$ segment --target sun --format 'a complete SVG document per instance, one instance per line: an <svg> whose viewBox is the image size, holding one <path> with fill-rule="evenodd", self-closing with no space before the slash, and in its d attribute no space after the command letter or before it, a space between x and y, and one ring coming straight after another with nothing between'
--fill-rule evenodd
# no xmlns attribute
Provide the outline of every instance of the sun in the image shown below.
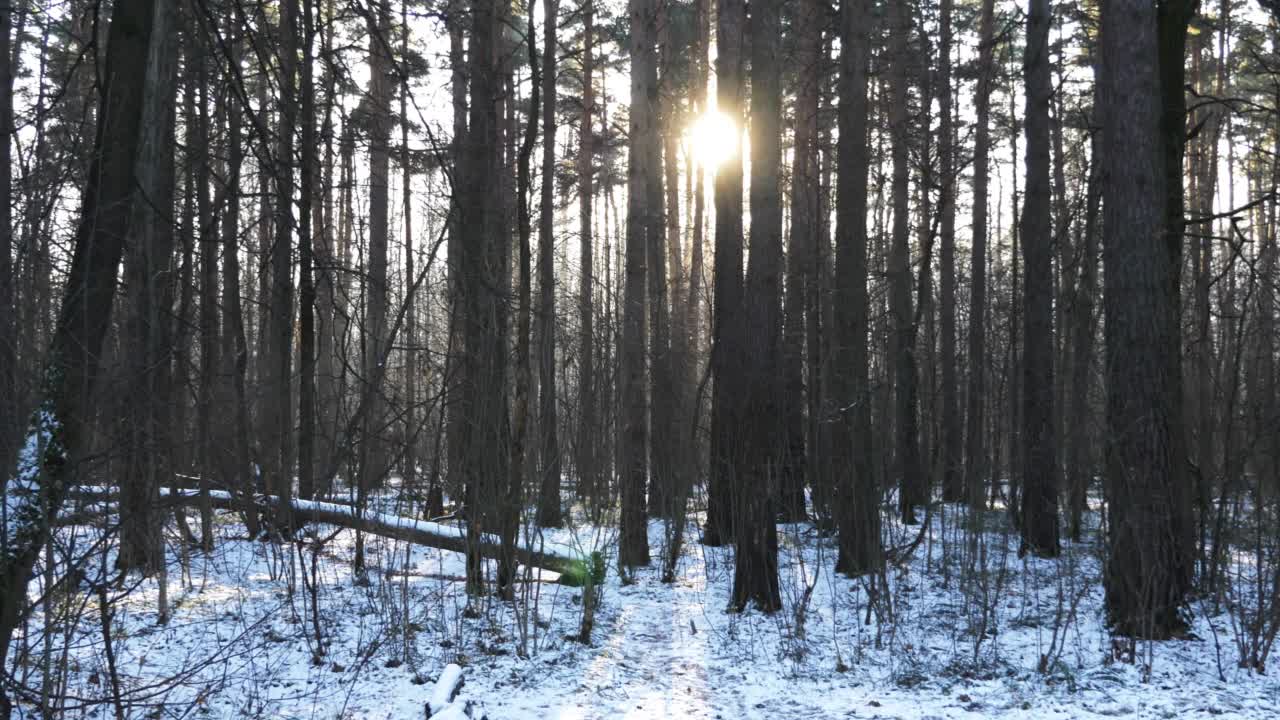
<svg viewBox="0 0 1280 720"><path fill-rule="evenodd" d="M739 151L740 141L738 126L726 115L714 110L702 114L689 126L688 137L691 149L700 165L713 171L717 169L720 165L736 156Z"/></svg>

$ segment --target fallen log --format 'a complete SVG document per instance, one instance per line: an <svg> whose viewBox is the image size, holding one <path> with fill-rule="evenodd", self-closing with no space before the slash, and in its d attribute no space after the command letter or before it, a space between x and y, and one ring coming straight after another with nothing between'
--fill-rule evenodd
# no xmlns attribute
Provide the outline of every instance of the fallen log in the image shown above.
<svg viewBox="0 0 1280 720"><path fill-rule="evenodd" d="M468 541L465 527L455 526L374 512L359 513L355 508L335 503L294 499L287 504L295 517L305 521L331 525L435 548L463 553L467 551ZM589 556L571 546L550 542L516 546L516 559L522 565L558 573L562 584L576 586L584 585L590 574L602 579L605 564L599 552L593 552ZM247 499L222 490L210 490L209 497L212 506L220 509L243 510ZM202 498L197 490L161 488L162 504L196 504ZM483 534L478 548L482 557L497 560L501 552L501 542L495 534ZM74 494L81 498L97 501L110 500L115 492L115 488L81 487ZM253 502L264 510L279 511L283 502L275 496L255 496Z"/></svg>

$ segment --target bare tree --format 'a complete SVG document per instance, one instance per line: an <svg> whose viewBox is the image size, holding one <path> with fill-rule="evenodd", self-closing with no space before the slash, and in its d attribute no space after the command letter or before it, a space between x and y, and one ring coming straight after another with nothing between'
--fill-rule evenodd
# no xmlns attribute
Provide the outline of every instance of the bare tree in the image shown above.
<svg viewBox="0 0 1280 720"><path fill-rule="evenodd" d="M871 466L871 399L867 344L869 321L867 246L867 190L869 159L866 137L868 122L868 81L872 15L869 0L855 0L844 6L840 23L841 63L839 86L839 134L836 215L836 251L833 296L830 400L839 423L832 439L832 463L837 525L840 535L836 570L852 575L876 572L883 564L880 536L880 494Z"/></svg>
<svg viewBox="0 0 1280 720"><path fill-rule="evenodd" d="M1050 165L1050 128L1049 105L1053 96L1049 56L1049 27L1051 18L1049 0L1032 0L1027 22L1027 42L1024 58L1026 90L1026 192L1021 223L1021 240L1025 266L1023 305L1024 336L1023 373L1023 416L1025 439L1021 524L1023 549L1040 556L1058 555L1058 514L1059 470L1055 429L1052 247Z"/></svg>

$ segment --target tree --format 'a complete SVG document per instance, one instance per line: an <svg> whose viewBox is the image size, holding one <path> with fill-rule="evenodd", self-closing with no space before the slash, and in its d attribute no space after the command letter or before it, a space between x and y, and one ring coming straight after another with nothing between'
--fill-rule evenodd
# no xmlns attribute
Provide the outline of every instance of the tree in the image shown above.
<svg viewBox="0 0 1280 720"><path fill-rule="evenodd" d="M390 44L391 25L389 0L378 0L366 18L369 48L370 92L362 105L368 125L369 151L369 211L368 256L364 285L365 293L361 368L364 400L358 468L358 505L363 506L370 491L380 484L389 467L384 435L387 423L382 385L388 359L386 322L388 303L389 185L390 135L392 124L391 107L393 59ZM356 551L357 567L363 569L363 543L358 541Z"/></svg>
<svg viewBox="0 0 1280 720"><path fill-rule="evenodd" d="M315 279L316 260L313 215L315 205L317 160L316 149L314 66L312 48L315 32L312 0L301 0L300 8L291 9L295 14L294 27L300 33L302 61L300 72L301 104L301 136L299 186L298 238L299 246L299 388L298 392L299 432L297 447L297 466L299 493L304 499L314 498L316 491L316 470L317 386L316 382L317 364L316 322L317 290ZM295 17L300 10L301 18Z"/></svg>
<svg viewBox="0 0 1280 720"><path fill-rule="evenodd" d="M896 471L900 479L900 510L904 523L915 524L914 508L926 501L926 485L920 456L915 348L915 321L912 307L908 204L909 178L909 137L907 61L910 29L902 2L890 2L887 19L890 39L889 88L889 124L892 170L891 191L893 214L892 237L888 270L890 286L890 310L893 320L893 376L895 405Z"/></svg>
<svg viewBox="0 0 1280 720"><path fill-rule="evenodd" d="M971 248L971 279L969 311L969 334L967 411L965 415L966 433L965 490L970 508L975 510L985 506L986 457L984 411L986 396L986 339L985 335L987 240L990 127L990 100L994 71L994 0L983 0L980 15L978 73L975 104L976 125L974 133L972 233Z"/></svg>
<svg viewBox="0 0 1280 720"><path fill-rule="evenodd" d="M483 593L485 585L480 547L488 513L499 496L500 484L508 478L509 426L505 395L506 355L506 302L504 290L509 266L503 205L499 122L504 106L495 46L503 12L496 0L473 0L471 6L472 29L468 67L470 94L467 129L459 168L460 190L457 194L461 239L459 264L461 307L458 317L463 329L460 362L462 392L458 414L461 424L458 452L464 483L464 499L468 517L467 590L472 595Z"/></svg>
<svg viewBox="0 0 1280 720"><path fill-rule="evenodd" d="M652 0L628 0L631 23L631 103L628 156L628 205L626 237L626 274L621 355L621 368L623 428L619 438L622 493L621 535L619 549L619 563L625 566L647 565L649 561L646 502L647 452L644 357L645 337L646 258L652 243L659 242L649 236L655 231L661 232L661 225L652 221L652 203L660 200L650 196L655 186L654 178L660 159L654 99L656 93L655 14Z"/></svg>
<svg viewBox="0 0 1280 720"><path fill-rule="evenodd" d="M12 51L13 41L13 5L7 3L0 11L0 197L10 198L12 193L12 136L14 132L13 101L14 73ZM0 306L12 309L15 298L14 263L12 252L14 245L12 207L10 202L0 202ZM17 343L15 313L6 311L0 321L0 396L14 399L18 398L17 367ZM0 467L9 467L15 450L13 446L21 432L19 419L21 411L14 407L0 423Z"/></svg>
<svg viewBox="0 0 1280 720"><path fill-rule="evenodd" d="M291 398L294 310L292 269L293 239L293 214L295 129L297 125L297 15L296 0L289 0L281 17L282 46L279 53L280 123L274 157L275 212L273 242L270 248L271 283L269 292L268 321L265 330L266 367L263 380L266 386L263 413L268 440L263 466L267 493L278 496L287 503L292 494L292 473L294 457L292 452L293 418ZM293 523L285 511L275 522L287 528Z"/></svg>
<svg viewBox="0 0 1280 720"><path fill-rule="evenodd" d="M1110 546L1105 576L1107 613L1116 633L1142 637L1167 637L1183 628L1180 609L1189 586L1191 565L1186 489L1180 486L1184 475L1174 450L1181 445L1176 417L1182 410L1174 401L1181 378L1171 374L1170 352L1178 356L1177 287L1171 280L1179 275L1178 252L1173 251L1176 230L1170 226L1168 154L1162 70L1182 57L1163 46L1174 39L1155 5L1137 0L1111 0L1102 6L1101 26L1103 72L1099 91L1103 122L1104 194L1104 292L1108 434L1105 472Z"/></svg>
<svg viewBox="0 0 1280 720"><path fill-rule="evenodd" d="M594 248L593 221L595 137L593 127L595 109L594 76L594 0L584 0L582 10L583 24L582 73L582 109L579 128L580 148L578 162L579 184L579 248L580 268L579 303L580 343L578 390L579 414L577 460L579 498L597 498L601 495L596 440L596 418L594 318Z"/></svg>
<svg viewBox="0 0 1280 720"><path fill-rule="evenodd" d="M0 657L6 657L26 598L28 579L70 488L83 477L94 409L92 392L100 377L102 345L110 323L117 283L117 274L131 228L136 190L133 176L140 146L146 80L153 69L149 62L157 3L152 0L118 0L111 15L94 150L74 245L71 267L48 359L42 401L31 420L15 473L3 487L8 522L0 552ZM9 718L13 707L7 694L0 690L0 717Z"/></svg>
<svg viewBox="0 0 1280 720"><path fill-rule="evenodd" d="M117 564L124 570L140 570L148 574L159 572L164 564L162 534L164 519L158 507L162 480L173 472L168 431L171 380L167 371L173 333L168 318L173 295L172 277L167 271L173 248L174 235L168 214L159 209L173 207L175 166L172 150L175 131L176 65L162 60L176 51L175 13L162 4L156 6L149 66L158 70L151 73L143 93L140 152L136 160L137 192L153 201L136 203L130 223L135 235L125 252L126 308L123 332L134 351L128 364L130 398L124 414L126 470L121 483L121 541Z"/></svg>
<svg viewBox="0 0 1280 720"><path fill-rule="evenodd" d="M733 154L716 169L714 191L715 215L715 252L711 364L714 381L711 416L711 456L707 516L702 542L712 546L733 542L736 535L736 519L731 502L733 483L741 457L742 441L738 436L743 411L740 381L744 376L743 367L745 342L742 313L744 305L743 271L744 267L742 216L743 192L743 169L740 140L735 139ZM739 0L717 0L717 109L737 128L741 120L745 11L745 4Z"/></svg>
<svg viewBox="0 0 1280 720"><path fill-rule="evenodd" d="M1025 437L1021 529L1023 549L1040 556L1050 557L1058 555L1058 513L1059 471L1055 434L1052 246L1053 242L1050 214L1050 130L1049 107L1053 93L1050 72L1049 49L1050 1L1032 0L1028 16L1024 68L1026 87L1026 191L1021 222L1021 239L1024 263L1023 319L1024 323L1023 386L1023 418Z"/></svg>
<svg viewBox="0 0 1280 720"><path fill-rule="evenodd" d="M868 106L867 97L872 14L869 0L855 0L844 6L840 22L841 60L839 87L839 144L838 148L836 252L833 294L833 328L830 393L839 424L832 440L833 484L840 544L836 570L851 575L874 573L884 565L880 542L879 490L871 469L871 398L868 365L869 298L867 288L867 188L869 164L867 145Z"/></svg>
<svg viewBox="0 0 1280 720"><path fill-rule="evenodd" d="M744 393L743 460L738 466L733 489L737 525L734 581L732 605L740 611L750 602L766 613L780 609L775 502L791 450L781 420L783 388L781 370L782 335L781 290L783 268L781 195L779 177L781 162L781 28L780 3L770 0L753 2L748 29L751 52L751 102L750 260L746 278L744 375L737 380L739 391Z"/></svg>
<svg viewBox="0 0 1280 720"><path fill-rule="evenodd" d="M519 520L526 467L525 456L530 410L531 359L530 354L532 283L530 188L531 184L530 169L532 153L537 137L541 82L533 7L531 3L528 14L529 32L526 40L531 79L531 89L528 106L526 130L517 154L517 182L516 195L518 250L518 276L514 382L514 403L508 468L510 476L497 502L502 553L499 561L497 582L499 595L508 600L514 599L515 564L514 549ZM554 23L552 13L548 15L549 25Z"/></svg>
<svg viewBox="0 0 1280 720"><path fill-rule="evenodd" d="M560 527L563 523L560 504L561 465L557 426L558 422L555 371L555 330L556 324L554 262L554 195L556 116L556 19L559 0L544 0L545 16L542 80L542 102L543 146L539 232L539 314L541 331L539 339L539 380L540 400L539 423L541 435L541 481L538 503L537 521L540 527Z"/></svg>
<svg viewBox="0 0 1280 720"><path fill-rule="evenodd" d="M953 40L953 0L940 0L940 37L938 74L940 122L939 131L939 160L943 186L939 204L940 226L940 295L939 299L940 333L939 351L941 366L941 454L943 466L942 488L944 501L957 502L963 499L963 434L959 403L957 374L955 234L957 173L956 168L951 56Z"/></svg>
<svg viewBox="0 0 1280 720"><path fill-rule="evenodd" d="M818 96L822 73L819 65L822 47L821 9L815 0L802 0L795 11L795 62L796 82L794 158L792 163L791 220L786 272L783 363L785 389L783 393L783 423L787 436L788 454L782 470L780 504L781 515L787 519L803 519L805 515L804 487L807 483L813 490L816 515L823 516L829 512L829 490L824 479L817 476L817 462L807 462L807 452L816 452L816 448L807 448L806 444L817 445L812 423L807 440L804 413L806 394L804 363L811 329L817 331L816 324L810 325L817 311L810 303L817 280L818 170ZM810 366L808 380L811 392L816 392L819 384L815 366Z"/></svg>

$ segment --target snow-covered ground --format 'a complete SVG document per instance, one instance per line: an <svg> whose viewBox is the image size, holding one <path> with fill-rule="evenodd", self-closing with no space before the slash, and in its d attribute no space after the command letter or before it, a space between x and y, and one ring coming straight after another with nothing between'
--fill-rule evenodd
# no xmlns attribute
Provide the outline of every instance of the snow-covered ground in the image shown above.
<svg viewBox="0 0 1280 720"><path fill-rule="evenodd" d="M486 597L467 608L461 555L367 537L371 571L367 584L352 581L353 532L312 529L326 543L313 569L310 549L247 541L231 514L219 515L217 550L209 557L192 550L185 570L171 545L168 593L173 615L167 625L157 625L158 583L126 583L110 624L122 699L130 717L421 718L436 677L450 661L465 667L463 697L482 703L491 718L906 718L1275 717L1280 710L1280 679L1274 671L1262 676L1237 668L1229 620L1196 618L1192 640L1137 645L1137 663L1115 662L1113 643L1103 627L1099 563L1092 544L1067 545L1059 560L1020 559L1001 515L991 514L981 544L969 547L949 507L933 516L929 531L911 554L886 570L887 588L869 602L871 582L834 575L834 543L806 525L780 526L784 610L774 615L726 613L732 576L732 548L702 548L692 523L676 583L662 584L657 567L642 569L625 585L611 566L590 645L569 639L580 627L582 590L549 582L522 582L514 605ZM110 679L97 600L91 593L57 591L52 608L78 610L78 622L54 625L55 668L63 666L69 717L115 717ZM16 644L28 647L32 661L11 671L33 691L39 691L43 617L37 612ZM607 549L612 532L547 532L548 540ZM902 549L913 540L916 528L888 527L886 544ZM651 523L651 547L661 548L664 525ZM43 608L41 582L32 583L32 600ZM20 706L20 717L36 716L31 701ZM81 528L81 548L93 534Z"/></svg>

